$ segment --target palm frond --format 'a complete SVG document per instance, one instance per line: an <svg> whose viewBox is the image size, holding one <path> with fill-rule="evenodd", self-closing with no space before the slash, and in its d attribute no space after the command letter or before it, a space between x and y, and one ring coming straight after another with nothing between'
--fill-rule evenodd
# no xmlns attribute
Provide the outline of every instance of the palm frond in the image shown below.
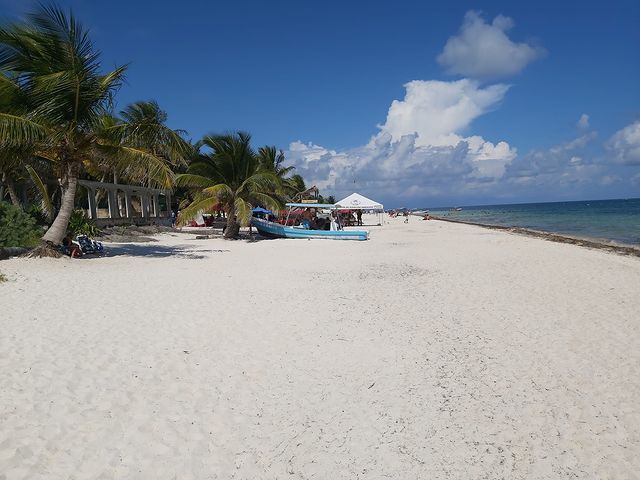
<svg viewBox="0 0 640 480"><path fill-rule="evenodd" d="M281 210L284 206L284 202L278 198L272 195L258 192L254 192L252 195L256 202L256 204L264 207L275 212Z"/></svg>
<svg viewBox="0 0 640 480"><path fill-rule="evenodd" d="M253 206L249 202L244 199L240 197L236 197L234 203L235 214L237 219L238 223L243 226L247 226L251 220Z"/></svg>
<svg viewBox="0 0 640 480"><path fill-rule="evenodd" d="M111 145L97 144L96 149L103 157L107 159L109 165L122 176L133 182L146 182L151 186L155 186L163 188L172 188L174 183L175 178L173 172L163 159L149 152L139 148L123 145Z"/></svg>
<svg viewBox="0 0 640 480"><path fill-rule="evenodd" d="M34 144L44 139L47 133L47 128L38 123L23 116L10 114L11 113L0 112L0 138L5 145L12 146L21 146L27 144Z"/></svg>
<svg viewBox="0 0 640 480"><path fill-rule="evenodd" d="M214 197L200 197L193 202L189 205L180 211L180 216L178 220L179 224L183 225L191 220L197 216L199 212L206 211L213 209L220 202Z"/></svg>
<svg viewBox="0 0 640 480"><path fill-rule="evenodd" d="M258 172L245 179L238 190L238 194L250 193L256 191L275 193L279 185L279 178L272 172L264 171L262 172Z"/></svg>
<svg viewBox="0 0 640 480"><path fill-rule="evenodd" d="M203 189L212 186L213 182L210 178L204 176L192 174L186 173L188 174L181 174L176 176L175 182L176 186L182 187L193 188L198 188Z"/></svg>
<svg viewBox="0 0 640 480"><path fill-rule="evenodd" d="M202 190L202 194L216 198L220 201L225 199L234 197L234 193L228 185L224 184L218 184L206 188Z"/></svg>
<svg viewBox="0 0 640 480"><path fill-rule="evenodd" d="M35 170L31 165L26 165L25 167L38 191L40 197L42 210L44 213L48 221L52 221L54 217L54 212L55 212L51 198L48 192L47 186L44 183L38 174Z"/></svg>

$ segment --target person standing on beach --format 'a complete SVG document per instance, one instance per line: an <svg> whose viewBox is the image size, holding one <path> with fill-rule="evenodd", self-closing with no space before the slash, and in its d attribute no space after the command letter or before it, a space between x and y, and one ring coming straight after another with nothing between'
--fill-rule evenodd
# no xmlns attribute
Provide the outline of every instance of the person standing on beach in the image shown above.
<svg viewBox="0 0 640 480"><path fill-rule="evenodd" d="M363 225L362 220L362 210L357 210L356 213L357 220L357 224L358 226L362 226Z"/></svg>

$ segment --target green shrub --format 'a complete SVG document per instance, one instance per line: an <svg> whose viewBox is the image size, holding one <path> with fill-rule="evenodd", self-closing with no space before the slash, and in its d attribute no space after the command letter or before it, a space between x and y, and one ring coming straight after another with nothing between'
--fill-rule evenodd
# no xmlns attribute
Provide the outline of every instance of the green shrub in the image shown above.
<svg viewBox="0 0 640 480"><path fill-rule="evenodd" d="M95 237L99 232L99 230L93 221L86 216L83 210L74 210L70 218L68 226L68 233L74 237L80 235L86 235L90 237Z"/></svg>
<svg viewBox="0 0 640 480"><path fill-rule="evenodd" d="M8 281L7 280L7 279L6 275L5 275L1 273L0 274L0 283Z"/></svg>
<svg viewBox="0 0 640 480"><path fill-rule="evenodd" d="M40 206L36 204L32 204L25 209L26 213L33 217L38 225L47 226L51 223L47 219L45 214Z"/></svg>
<svg viewBox="0 0 640 480"><path fill-rule="evenodd" d="M37 245L43 232L41 228L36 225L36 220L28 214L24 212L19 208L5 202L0 202L0 247L33 247Z"/></svg>

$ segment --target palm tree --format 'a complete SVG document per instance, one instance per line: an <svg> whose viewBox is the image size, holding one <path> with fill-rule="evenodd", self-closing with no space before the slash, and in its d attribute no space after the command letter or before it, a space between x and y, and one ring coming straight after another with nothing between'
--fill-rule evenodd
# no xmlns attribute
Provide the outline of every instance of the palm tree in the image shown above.
<svg viewBox="0 0 640 480"><path fill-rule="evenodd" d="M189 166L186 174L178 175L176 179L176 185L194 189L194 201L186 208L181 211L181 222L183 223L193 218L201 211L211 210L215 205L221 205L227 216L227 225L224 238L237 238L240 227L248 225L253 208L258 205L274 210L281 208L282 204L277 194L280 184L277 174L264 168L260 156L255 153L250 145L250 135L242 131L235 134L215 135L205 136L200 144L211 151L203 154Z"/></svg>
<svg viewBox="0 0 640 480"><path fill-rule="evenodd" d="M304 180L302 176L298 174L295 174L286 180L286 189L290 198L295 199L296 196L307 190Z"/></svg>
<svg viewBox="0 0 640 480"><path fill-rule="evenodd" d="M285 156L283 150L277 150L275 146L264 146L259 149L258 155L261 168L274 173L278 178L280 183L280 187L277 192L285 201L294 201L297 194L304 192L306 188L304 180L302 176L298 174L291 174L295 170L295 166L284 166Z"/></svg>
<svg viewBox="0 0 640 480"><path fill-rule="evenodd" d="M275 146L264 146L258 149L258 158L261 168L265 170L271 171L280 179L284 181L289 173L291 173L295 168L294 166L284 167L285 156L283 150L277 150Z"/></svg>
<svg viewBox="0 0 640 480"><path fill-rule="evenodd" d="M4 187L6 189L11 201L14 206L21 208L21 204L16 193L15 183L21 179L24 165L24 161L32 153L32 145L24 141L19 144L12 145L3 140L0 144L0 175L1 179L0 188L2 192L0 195L0 202L4 197ZM13 119L26 113L27 102L23 91L20 87L15 78L11 78L0 72L0 110L6 117L6 122L10 122ZM0 129L0 139L4 138L3 131ZM0 122L0 128L4 125Z"/></svg>
<svg viewBox="0 0 640 480"><path fill-rule="evenodd" d="M41 253L47 253L64 238L72 211L79 177L84 172L111 170L123 172L129 179L169 188L173 183L173 175L169 165L180 159L186 144L177 132L171 133L162 122L151 122L143 126L129 121L125 114L121 120L110 115L113 97L123 81L127 66L123 65L106 74L100 74L99 52L95 50L87 32L71 13L67 14L57 7L42 6L39 11L29 16L30 24L15 24L0 28L0 95L6 99L11 95L11 101L0 101L0 141L2 145L19 148L32 147L35 154L50 161L58 178L62 192L60 209L52 224L43 237L44 244ZM150 138L160 138L170 142L161 149L149 145Z"/></svg>
<svg viewBox="0 0 640 480"><path fill-rule="evenodd" d="M20 176L20 171L23 165L22 162L23 155L19 149L2 146L0 149L0 201L2 201L5 195L4 192L5 187L11 202L16 207L21 208L21 204L16 192L15 182Z"/></svg>

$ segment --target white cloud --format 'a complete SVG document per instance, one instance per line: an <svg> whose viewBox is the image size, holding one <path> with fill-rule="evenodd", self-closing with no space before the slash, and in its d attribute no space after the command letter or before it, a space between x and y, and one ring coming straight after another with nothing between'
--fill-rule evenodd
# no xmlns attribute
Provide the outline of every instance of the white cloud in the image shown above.
<svg viewBox="0 0 640 480"><path fill-rule="evenodd" d="M589 119L590 119L589 115L585 114L582 114L577 123L577 127L581 129L587 129L590 127L590 123Z"/></svg>
<svg viewBox="0 0 640 480"><path fill-rule="evenodd" d="M477 82L466 79L452 82L430 81L415 81L407 83L405 99L391 103L385 123L379 126L380 130L366 145L343 151L335 151L312 143L292 142L286 156L296 167L296 171L311 183L338 196L357 189L388 193L395 196L425 195L427 191L434 195L458 185L462 189L473 183L486 184L504 175L505 166L516 156L515 150L503 141L492 143L476 135L465 137L462 134L475 118L493 109L503 98L509 86L495 85L481 88Z"/></svg>
<svg viewBox="0 0 640 480"><path fill-rule="evenodd" d="M640 165L640 121L636 121L615 133L607 143L607 147L613 156L614 163L625 165Z"/></svg>
<svg viewBox="0 0 640 480"><path fill-rule="evenodd" d="M550 148L549 151L552 154L567 152L571 152L584 147L597 137L597 132L592 132L580 136L570 141L559 144Z"/></svg>
<svg viewBox="0 0 640 480"><path fill-rule="evenodd" d="M527 181L544 181L546 175L550 175L570 177L580 176L590 166L579 153L598 135L594 132L577 137L573 140L553 146L546 150L534 150L516 159L506 167L506 176L510 178L520 178L522 182Z"/></svg>
<svg viewBox="0 0 640 480"><path fill-rule="evenodd" d="M389 109L385 123L379 127L382 131L391 134L394 140L398 140L402 135L418 133L417 145L455 145L462 139L457 133L466 128L477 117L493 109L501 102L510 86L498 84L483 88L473 80L463 79L456 81L413 81L405 84L406 92L404 100L394 100Z"/></svg>
<svg viewBox="0 0 640 480"><path fill-rule="evenodd" d="M480 13L475 11L470 11L465 14L463 24L457 36L453 36L449 38L442 52L437 58L438 62L446 68L449 73L462 75L473 78L494 78L517 74L533 61L545 54L545 49L524 43L513 42L505 33L515 25L511 18L500 15L496 16L491 24L485 22Z"/></svg>
<svg viewBox="0 0 640 480"><path fill-rule="evenodd" d="M622 180L619 176L615 175L605 175L600 178L600 181L601 185L605 186L609 186L618 183Z"/></svg>
<svg viewBox="0 0 640 480"><path fill-rule="evenodd" d="M474 162L469 156L469 147L465 141L453 146L416 146L417 134L405 135L395 142L387 132L375 137L369 144L341 152L332 151L313 144L305 144L301 142L292 142L286 156L296 167L296 172L301 174L310 184L315 184L322 190L341 196L357 190L375 192L379 195L390 195L404 197L411 191L424 193L427 188L433 192L440 191L444 181L454 182L474 174Z"/></svg>

